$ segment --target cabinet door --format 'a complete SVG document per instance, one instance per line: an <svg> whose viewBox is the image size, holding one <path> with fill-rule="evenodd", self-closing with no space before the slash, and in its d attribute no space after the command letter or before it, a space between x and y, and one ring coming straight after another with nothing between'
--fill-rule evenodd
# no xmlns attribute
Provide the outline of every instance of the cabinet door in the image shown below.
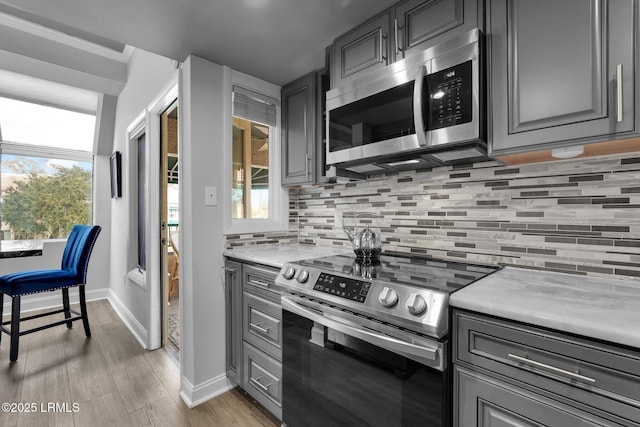
<svg viewBox="0 0 640 427"><path fill-rule="evenodd" d="M313 156L315 144L316 98L316 73L312 73L283 87L281 100L282 108L282 185L291 185L313 183L314 165Z"/></svg>
<svg viewBox="0 0 640 427"><path fill-rule="evenodd" d="M553 0L532 1L522 0L491 0L489 13L492 127L493 154L528 151L565 145L575 145L577 140L608 140L613 135L634 131L634 6L632 0L607 1L601 0L567 0L560 2Z"/></svg>
<svg viewBox="0 0 640 427"><path fill-rule="evenodd" d="M495 426L529 427L553 426L572 427L621 426L619 424L606 420L564 404L479 373L456 366L454 370L454 426L473 426L483 427Z"/></svg>
<svg viewBox="0 0 640 427"><path fill-rule="evenodd" d="M394 60L399 60L449 39L460 33L478 27L478 15L477 0L408 0L395 7L395 18L393 23L392 52Z"/></svg>
<svg viewBox="0 0 640 427"><path fill-rule="evenodd" d="M226 327L226 370L228 378L239 385L242 378L241 372L242 366L242 301L241 264L236 262L227 260L224 267L225 271L225 303L226 311L225 315Z"/></svg>
<svg viewBox="0 0 640 427"><path fill-rule="evenodd" d="M336 39L333 45L334 70L332 87L336 87L369 72L387 67L389 60L388 54L390 19L390 10L361 25L353 30Z"/></svg>

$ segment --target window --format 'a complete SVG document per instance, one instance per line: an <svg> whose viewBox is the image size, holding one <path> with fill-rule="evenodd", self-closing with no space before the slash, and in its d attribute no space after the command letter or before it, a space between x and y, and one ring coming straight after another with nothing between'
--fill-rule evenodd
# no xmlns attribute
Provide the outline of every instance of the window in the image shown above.
<svg viewBox="0 0 640 427"><path fill-rule="evenodd" d="M226 101L224 107L224 116L227 120L224 129L223 157L221 161L224 172L224 234L232 234L280 232L289 230L289 212L288 189L281 187L280 106L280 87L236 71L230 70L225 75L225 85Z"/></svg>
<svg viewBox="0 0 640 427"><path fill-rule="evenodd" d="M269 219L269 167L270 137L275 133L276 121L276 101L252 91L234 85L233 92L232 156L232 219Z"/></svg>
<svg viewBox="0 0 640 427"><path fill-rule="evenodd" d="M147 231L146 222L146 206L147 184L146 171L147 167L146 152L146 136L143 134L136 139L137 150L137 243L138 245L137 266L143 270L146 270L146 235Z"/></svg>
<svg viewBox="0 0 640 427"><path fill-rule="evenodd" d="M95 116L57 108L0 97L0 182L1 186L0 201L1 229L0 240L22 240L66 238L74 224L90 224L92 220L92 185L93 157L91 152L93 145Z"/></svg>

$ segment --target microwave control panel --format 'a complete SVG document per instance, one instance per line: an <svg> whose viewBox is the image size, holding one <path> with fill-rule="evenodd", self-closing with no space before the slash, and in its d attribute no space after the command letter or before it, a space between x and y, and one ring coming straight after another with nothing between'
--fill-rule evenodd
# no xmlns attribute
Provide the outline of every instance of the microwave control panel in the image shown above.
<svg viewBox="0 0 640 427"><path fill-rule="evenodd" d="M436 72L425 77L427 81L425 86L429 92L429 107L428 116L425 121L428 131L467 123L472 121L472 61L470 60L461 64Z"/></svg>

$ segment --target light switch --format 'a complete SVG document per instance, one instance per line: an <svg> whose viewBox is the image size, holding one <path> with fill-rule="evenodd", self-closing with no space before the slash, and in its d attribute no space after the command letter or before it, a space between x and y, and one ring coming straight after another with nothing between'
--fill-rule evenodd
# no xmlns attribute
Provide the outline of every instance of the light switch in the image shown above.
<svg viewBox="0 0 640 427"><path fill-rule="evenodd" d="M217 206L217 188L215 187L205 187L205 206Z"/></svg>

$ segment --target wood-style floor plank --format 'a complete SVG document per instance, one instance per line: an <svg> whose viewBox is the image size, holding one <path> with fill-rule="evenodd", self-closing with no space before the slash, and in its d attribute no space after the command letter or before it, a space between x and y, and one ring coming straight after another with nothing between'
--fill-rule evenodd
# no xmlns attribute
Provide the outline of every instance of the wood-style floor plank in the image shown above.
<svg viewBox="0 0 640 427"><path fill-rule="evenodd" d="M101 347L111 374L118 389L123 398L127 411L131 412L163 398L168 397L168 393L144 358L146 350L142 349L136 340L123 325L112 324L114 325L103 325L95 327L96 333L105 338L105 345L100 341ZM115 341L119 341L120 345L116 346L111 345Z"/></svg>
<svg viewBox="0 0 640 427"><path fill-rule="evenodd" d="M109 427L132 427L133 424L119 393L116 391L89 400L79 404L79 411L74 414L74 421L76 426Z"/></svg>
<svg viewBox="0 0 640 427"><path fill-rule="evenodd" d="M189 408L179 396L180 386L179 369L174 360L163 350L147 351L142 348L115 313L107 300L88 302L88 309L93 337L86 339L81 323L75 322L71 331L61 326L21 337L18 362L9 363L9 341L5 335L0 345L0 402L19 403L31 402L37 405L35 413L0 413L0 427L54 426L59 427L114 426L191 426L279 427L279 423L255 405L240 392L232 390L193 408ZM54 317L33 320L27 327L33 327L52 321ZM48 403L59 404L51 409ZM76 403L78 411L73 411Z"/></svg>

